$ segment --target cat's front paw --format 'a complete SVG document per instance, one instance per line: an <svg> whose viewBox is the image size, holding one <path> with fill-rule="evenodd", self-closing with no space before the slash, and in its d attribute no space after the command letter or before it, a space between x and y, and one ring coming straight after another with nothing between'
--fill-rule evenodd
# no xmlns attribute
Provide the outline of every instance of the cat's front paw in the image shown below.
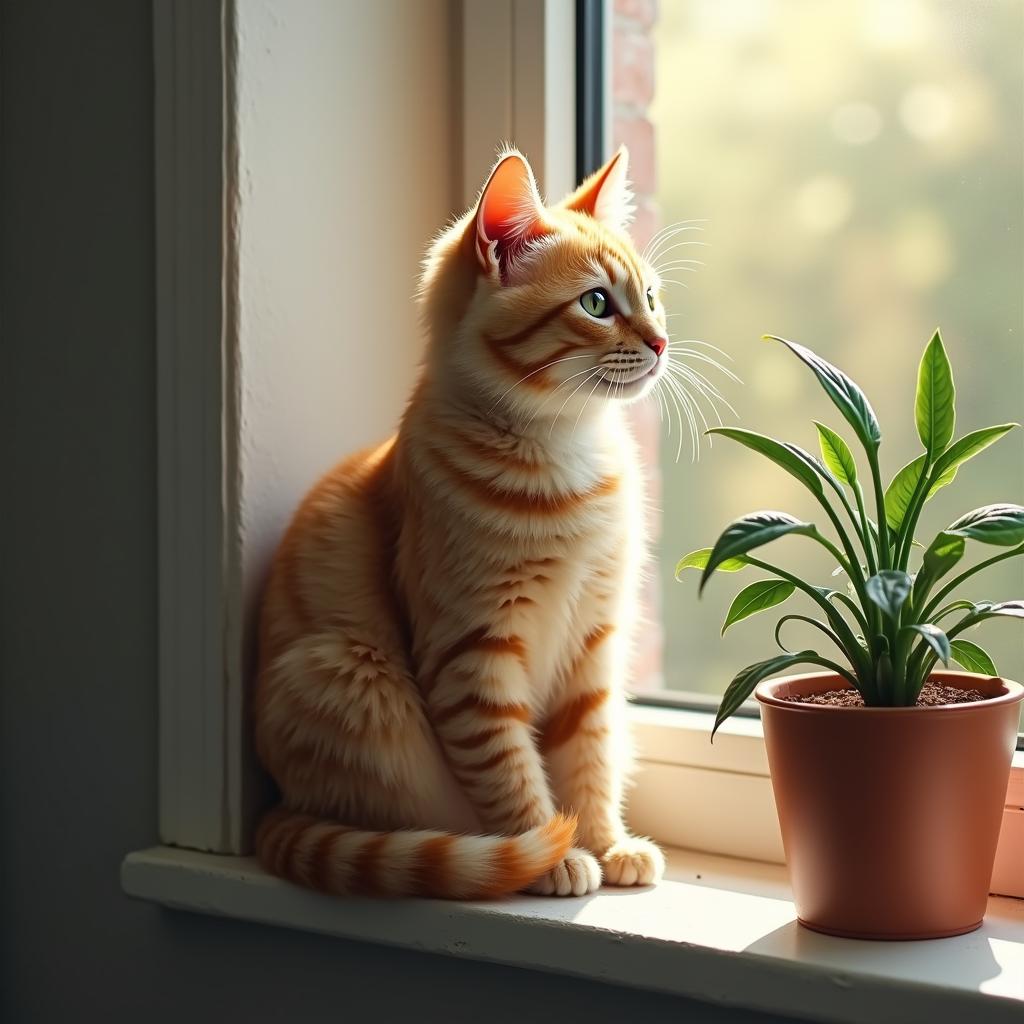
<svg viewBox="0 0 1024 1024"><path fill-rule="evenodd" d="M602 878L601 868L596 858L586 851L578 848L571 848L560 863L537 879L526 888L528 892L543 895L568 896L583 896L600 888Z"/></svg>
<svg viewBox="0 0 1024 1024"><path fill-rule="evenodd" d="M614 844L601 858L605 882L611 885L624 886L650 885L660 880L664 872L665 862L661 850L650 840L634 837L627 837Z"/></svg>

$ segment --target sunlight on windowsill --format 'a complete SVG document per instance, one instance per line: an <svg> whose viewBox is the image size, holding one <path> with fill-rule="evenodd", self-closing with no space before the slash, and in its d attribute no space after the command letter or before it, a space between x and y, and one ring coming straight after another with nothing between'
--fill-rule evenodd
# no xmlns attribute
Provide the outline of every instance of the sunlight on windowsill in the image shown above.
<svg viewBox="0 0 1024 1024"><path fill-rule="evenodd" d="M862 942L815 934L796 924L784 867L688 851L670 851L668 880L644 890L609 890L575 900L522 897L494 903L460 903L426 900L389 901L341 900L305 891L265 874L253 860L159 847L129 855L122 866L122 883L127 894L171 907L345 938L553 972L821 1021L907 1021L953 1013L976 1024L1009 1019L1024 1009L1024 901L992 896L985 924L975 933L946 940L913 942Z"/></svg>

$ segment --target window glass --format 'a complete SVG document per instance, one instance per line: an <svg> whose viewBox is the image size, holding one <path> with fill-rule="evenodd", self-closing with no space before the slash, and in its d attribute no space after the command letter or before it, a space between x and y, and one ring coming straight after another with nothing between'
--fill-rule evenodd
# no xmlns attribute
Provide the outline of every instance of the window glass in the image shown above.
<svg viewBox="0 0 1024 1024"><path fill-rule="evenodd" d="M1022 60L1024 6L1016 3L860 2L682 0L654 5L617 0L613 39L615 137L635 150L640 199L638 235L680 220L702 219L674 240L707 244L681 246L670 255L701 262L678 264L666 296L673 339L706 341L728 352L742 385L696 362L738 412L720 409L724 420L817 450L812 417L833 426L853 445L852 434L806 369L780 346L758 340L766 331L800 341L844 369L867 391L882 424L885 479L920 451L912 416L917 363L932 330L941 326L957 385L957 432L1021 418L1024 390ZM694 463L687 430L678 463L679 425L673 416L660 435L661 530L656 568L664 638L661 683L668 690L719 694L739 667L775 652L772 612L738 624L720 641L718 631L732 597L754 574L716 577L698 602L696 572L675 583L672 568L681 554L712 543L731 518L764 507L821 519L806 491L770 463L724 439L702 445ZM995 501L1024 502L1024 432L1020 430L964 467L955 482L927 505L920 527L930 535L966 510ZM991 621L971 636L991 653L1003 675L1024 680L1024 642L1018 621ZM800 538L776 542L769 558L821 585L835 584L827 556L812 542ZM994 600L1024 596L1024 561L1017 558L970 581L962 596ZM793 623L784 638L788 646L819 644L820 636Z"/></svg>

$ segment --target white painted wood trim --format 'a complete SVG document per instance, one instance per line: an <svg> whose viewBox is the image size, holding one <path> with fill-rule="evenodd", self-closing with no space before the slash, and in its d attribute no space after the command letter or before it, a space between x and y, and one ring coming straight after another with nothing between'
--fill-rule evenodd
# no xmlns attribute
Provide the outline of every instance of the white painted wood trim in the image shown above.
<svg viewBox="0 0 1024 1024"><path fill-rule="evenodd" d="M231 332L229 250L225 219L227 190L224 35L231 22L231 5L195 0L154 0L156 253L157 283L158 536L159 828L163 842L228 853L241 850L240 738L242 722L235 619L237 559L233 466L237 426L233 417L235 335Z"/></svg>
<svg viewBox="0 0 1024 1024"><path fill-rule="evenodd" d="M474 960L512 965L822 1022L891 1024L945 1020L1006 1024L1024 1015L1024 902L992 897L981 931L938 942L867 942L820 936L797 925L783 868L681 851L669 851L669 881L645 889L604 891L582 899L527 898L475 903L416 900L337 899L300 889L264 873L253 860L158 848L128 855L122 867L122 886L128 894L174 908Z"/></svg>
<svg viewBox="0 0 1024 1024"><path fill-rule="evenodd" d="M560 198L575 186L575 4L570 0L463 0L462 36L463 40L463 202L468 206L474 199L503 142L515 144L529 158L542 192L552 201Z"/></svg>

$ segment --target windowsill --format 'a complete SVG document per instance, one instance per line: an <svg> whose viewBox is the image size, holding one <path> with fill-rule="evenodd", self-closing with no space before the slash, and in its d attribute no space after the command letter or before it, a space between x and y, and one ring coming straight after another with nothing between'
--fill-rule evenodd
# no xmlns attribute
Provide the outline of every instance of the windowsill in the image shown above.
<svg viewBox="0 0 1024 1024"><path fill-rule="evenodd" d="M738 859L781 864L785 861L760 719L734 717L723 724L713 744L709 741L714 716L708 712L635 703L629 707L629 722L637 759L636 784L630 795L627 820L636 833L652 836L666 846L708 851ZM1024 899L1024 749L1013 755L1000 842L993 879L997 891Z"/></svg>
<svg viewBox="0 0 1024 1024"><path fill-rule="evenodd" d="M876 1024L932 1019L972 1020L972 1024L1019 1019L1024 1010L1024 901L992 896L984 926L974 934L938 941L891 943L853 941L819 935L796 925L784 867L680 850L670 852L670 880L646 890L604 890L591 897L563 900L520 897L496 903L460 903L426 900L388 901L338 900L299 889L264 873L252 859L157 847L127 855L122 867L122 887L130 895L171 907L378 943L565 974L819 1021L851 1022L871 1020Z"/></svg>

